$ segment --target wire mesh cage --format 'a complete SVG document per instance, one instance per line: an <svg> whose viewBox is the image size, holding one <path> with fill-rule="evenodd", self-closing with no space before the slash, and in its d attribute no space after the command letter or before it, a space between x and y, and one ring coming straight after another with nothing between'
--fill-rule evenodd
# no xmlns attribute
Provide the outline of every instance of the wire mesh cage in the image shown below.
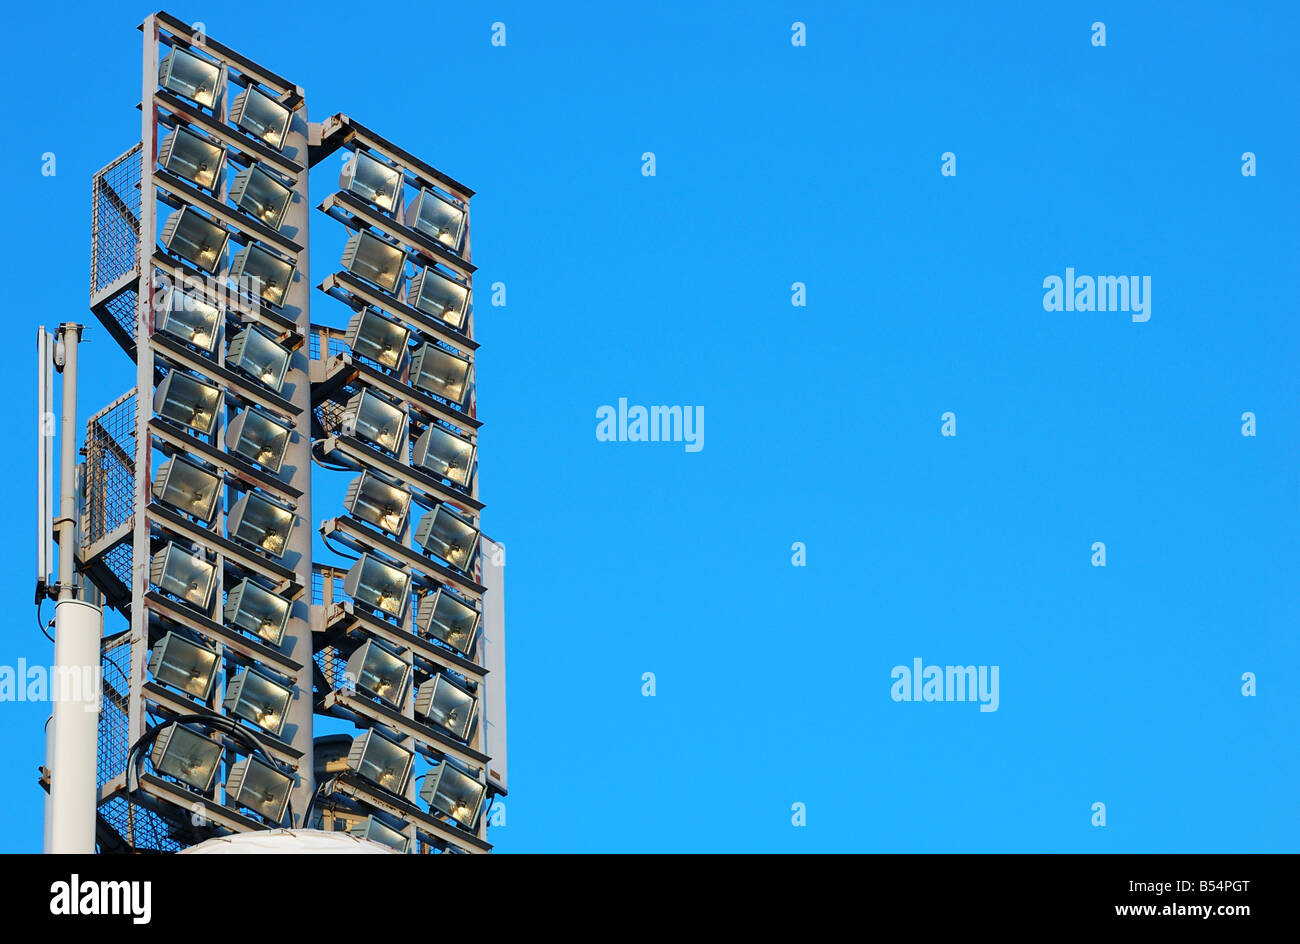
<svg viewBox="0 0 1300 944"><path fill-rule="evenodd" d="M135 336L134 322L137 305L137 293L134 280L139 271L141 194L141 145L137 144L96 173L92 181L92 211L90 285L91 307L119 341L125 342Z"/></svg>
<svg viewBox="0 0 1300 944"><path fill-rule="evenodd" d="M136 411L135 394L134 389L122 395L88 420L85 444L85 501L82 535L83 556L90 563L101 563L105 569L125 587L130 587L131 549L129 533L134 501L134 471L136 452Z"/></svg>

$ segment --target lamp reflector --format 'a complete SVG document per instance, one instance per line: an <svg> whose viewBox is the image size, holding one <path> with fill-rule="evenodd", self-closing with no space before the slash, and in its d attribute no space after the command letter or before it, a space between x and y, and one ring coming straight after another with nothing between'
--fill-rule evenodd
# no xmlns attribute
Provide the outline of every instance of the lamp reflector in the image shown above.
<svg viewBox="0 0 1300 944"><path fill-rule="evenodd" d="M179 47L174 47L161 61L159 67L159 84L169 90L190 99L205 108L212 108L224 79L225 67L212 62Z"/></svg>
<svg viewBox="0 0 1300 944"><path fill-rule="evenodd" d="M349 656L346 666L347 679L360 691L400 708L405 694L411 667L393 652L372 639L368 639Z"/></svg>
<svg viewBox="0 0 1300 944"><path fill-rule="evenodd" d="M479 612L472 607L441 588L434 595L421 601L417 622L420 630L428 636L438 639L467 656L471 654L479 623Z"/></svg>
<svg viewBox="0 0 1300 944"><path fill-rule="evenodd" d="M290 113L288 109L256 86L250 86L233 99L230 114L230 122L278 151L282 149L290 120Z"/></svg>
<svg viewBox="0 0 1300 944"><path fill-rule="evenodd" d="M211 790L224 750L222 745L185 725L173 723L160 731L156 737L151 755L151 762L156 771L184 782L204 793Z"/></svg>
<svg viewBox="0 0 1300 944"><path fill-rule="evenodd" d="M416 542L428 552L435 555L457 569L468 572L478 545L479 532L441 503L421 521L416 534Z"/></svg>
<svg viewBox="0 0 1300 944"><path fill-rule="evenodd" d="M350 569L345 577L344 586L345 593L356 601L400 620L405 610L410 591L410 575L399 569L384 562L366 552Z"/></svg>
<svg viewBox="0 0 1300 944"><path fill-rule="evenodd" d="M209 354L213 353L221 336L222 309L199 296L186 293L176 288L167 293L167 305L157 309L156 328Z"/></svg>
<svg viewBox="0 0 1300 944"><path fill-rule="evenodd" d="M464 210L433 191L424 189L406 209L406 224L421 233L431 237L452 251L459 251L465 216Z"/></svg>
<svg viewBox="0 0 1300 944"><path fill-rule="evenodd" d="M229 277L238 284L255 280L253 290L264 302L279 307L283 307L287 291L295 276L295 266L255 243L249 243L235 254Z"/></svg>
<svg viewBox="0 0 1300 944"><path fill-rule="evenodd" d="M425 267L411 281L407 291L406 300L409 305L438 318L457 329L462 327L468 305L469 290L467 286L448 277L433 268Z"/></svg>
<svg viewBox="0 0 1300 944"><path fill-rule="evenodd" d="M409 839L404 834L382 822L372 814L352 826L350 834L355 837L372 841L389 847L400 853L405 854L409 847Z"/></svg>
<svg viewBox="0 0 1300 944"><path fill-rule="evenodd" d="M149 671L156 680L186 693L202 701L206 701L210 694L216 675L219 657L217 653L169 630L153 647L148 666Z"/></svg>
<svg viewBox="0 0 1300 944"><path fill-rule="evenodd" d="M407 419L405 412L395 405L366 388L349 399L342 418L340 429L344 435L353 436L396 455L404 436Z"/></svg>
<svg viewBox="0 0 1300 944"><path fill-rule="evenodd" d="M163 142L159 150L158 162L161 167L170 173L190 181L202 188L212 191L216 183L225 155L224 149L186 128L178 126Z"/></svg>
<svg viewBox="0 0 1300 944"><path fill-rule="evenodd" d="M433 723L446 729L461 741L467 740L477 713L477 701L474 696L440 673L419 686L415 704L415 711Z"/></svg>
<svg viewBox="0 0 1300 944"><path fill-rule="evenodd" d="M205 383L182 371L171 370L155 390L154 411L162 417L205 435L212 434L223 398L223 393L218 387Z"/></svg>
<svg viewBox="0 0 1300 944"><path fill-rule="evenodd" d="M475 453L475 444L453 434L436 424L430 424L417 440L412 459L415 464L462 487L468 486Z"/></svg>
<svg viewBox="0 0 1300 944"><path fill-rule="evenodd" d="M279 473L289 439L290 429L257 410L249 408L238 414L229 424L226 436L227 448L246 459L274 473Z"/></svg>
<svg viewBox="0 0 1300 944"><path fill-rule="evenodd" d="M202 611L208 610L215 581L215 566L202 555L197 555L174 543L169 543L151 557L150 582L163 591Z"/></svg>
<svg viewBox="0 0 1300 944"><path fill-rule="evenodd" d="M283 822L290 798L293 785L292 778L256 757L250 756L241 759L232 765L225 785L227 804L253 810L269 822L277 825Z"/></svg>
<svg viewBox="0 0 1300 944"><path fill-rule="evenodd" d="M229 195L231 202L269 227L279 230L286 212L293 199L293 192L259 164L254 163L237 174L231 186Z"/></svg>
<svg viewBox="0 0 1300 944"><path fill-rule="evenodd" d="M395 536L400 536L406 520L411 498L410 493L374 473L367 471L350 483L345 498L345 506L350 514Z"/></svg>
<svg viewBox="0 0 1300 944"><path fill-rule="evenodd" d="M444 759L426 774L420 797L429 804L432 811L442 813L468 829L473 829L485 794L485 786Z"/></svg>
<svg viewBox="0 0 1300 944"><path fill-rule="evenodd" d="M413 764L413 754L394 742L377 733L374 729L370 729L354 738L347 760L348 766L362 777L383 788L398 794L403 792Z"/></svg>
<svg viewBox="0 0 1300 944"><path fill-rule="evenodd" d="M365 308L353 315L348 328L347 342L356 354L375 362L384 368L394 369L399 366L405 352L410 333L406 327L370 308Z"/></svg>
<svg viewBox="0 0 1300 944"><path fill-rule="evenodd" d="M364 230L352 235L347 242L341 263L346 270L359 277L371 282L390 294L397 294L399 285L405 273L406 254L403 250L368 231Z"/></svg>
<svg viewBox="0 0 1300 944"><path fill-rule="evenodd" d="M260 637L275 647L282 643L291 609L290 601L264 588L246 577L228 593L224 611L225 622Z"/></svg>
<svg viewBox="0 0 1300 944"><path fill-rule="evenodd" d="M238 333L232 340L227 352L227 364L237 368L263 385L278 393L282 389L290 358L290 351L255 327L248 327Z"/></svg>
<svg viewBox="0 0 1300 944"><path fill-rule="evenodd" d="M220 491L221 477L179 456L175 456L161 464L152 484L152 495L154 499L208 524L213 520Z"/></svg>
<svg viewBox="0 0 1300 944"><path fill-rule="evenodd" d="M180 724L168 724L156 737L149 760L153 763L153 770L189 784L202 793L211 791L224 748L210 737L205 737L193 728Z"/></svg>
<svg viewBox="0 0 1300 944"><path fill-rule="evenodd" d="M391 214L395 210L402 187L403 171L376 158L365 151L357 150L347 159L340 176L339 186Z"/></svg>
<svg viewBox="0 0 1300 944"><path fill-rule="evenodd" d="M227 531L229 536L251 545L277 558L282 557L294 522L293 512L255 492L246 492L235 504L227 518Z"/></svg>
<svg viewBox="0 0 1300 944"><path fill-rule="evenodd" d="M463 405L466 397L471 364L468 360L446 351L433 344L423 343L417 347L413 355L410 373L412 385L426 392L442 397L458 407Z"/></svg>
<svg viewBox="0 0 1300 944"><path fill-rule="evenodd" d="M280 736L286 723L288 709L293 697L292 690L251 669L245 668L239 671L227 690L224 702L225 710L230 714L251 722L274 736Z"/></svg>
<svg viewBox="0 0 1300 944"><path fill-rule="evenodd" d="M167 251L192 263L208 273L215 273L219 265L229 237L228 231L207 218L187 204L168 218L161 233L160 240Z"/></svg>

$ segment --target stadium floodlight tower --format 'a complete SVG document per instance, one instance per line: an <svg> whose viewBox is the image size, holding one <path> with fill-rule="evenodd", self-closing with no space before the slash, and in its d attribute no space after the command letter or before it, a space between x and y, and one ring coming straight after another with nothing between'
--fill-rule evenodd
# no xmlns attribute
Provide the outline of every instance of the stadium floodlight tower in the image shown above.
<svg viewBox="0 0 1300 944"><path fill-rule="evenodd" d="M503 585L504 548L482 535L479 497L469 189L345 114L311 123L302 88L165 12L144 20L141 141L94 176L90 309L135 365L135 385L87 422L84 467L75 467L76 324L39 334L41 407L38 600L57 595L55 662L99 671L100 712L68 721L57 703L47 751L47 851L175 851L232 834L278 829L344 831L403 852L485 852L491 801L506 792ZM312 291L310 171L338 154L340 171L318 209L345 228L317 227L318 239L337 240L341 264ZM52 509L52 367L64 371L59 520ZM313 560L315 531L337 559ZM74 749L98 738L98 765ZM313 501L313 480L329 484L329 502ZM314 322L312 296L335 322ZM59 536L58 578L53 578L52 532Z"/></svg>

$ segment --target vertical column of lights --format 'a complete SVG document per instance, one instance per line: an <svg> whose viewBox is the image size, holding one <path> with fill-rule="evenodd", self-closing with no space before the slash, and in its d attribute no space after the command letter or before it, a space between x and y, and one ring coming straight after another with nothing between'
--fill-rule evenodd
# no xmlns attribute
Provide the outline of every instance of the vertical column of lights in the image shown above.
<svg viewBox="0 0 1300 944"><path fill-rule="evenodd" d="M354 831L406 850L417 835L427 847L453 851L483 851L482 812L487 800L486 757L479 749L478 710L485 676L478 632L484 588L478 583L477 421L473 404L472 267L468 257L469 190L342 115L336 128L347 150L337 192L324 199L319 208L348 229L339 271L326 277L320 288L350 308L345 352L332 356L322 341L323 363L313 377L313 400L323 421L314 450L321 464L351 475L341 514L321 523L321 533L332 548L343 545L355 553L343 590L351 599L326 615L328 645L346 659L346 675L319 701L326 713L351 720L364 731L354 739L347 757L349 797L358 804ZM412 773L418 756L427 763L421 778Z"/></svg>
<svg viewBox="0 0 1300 944"><path fill-rule="evenodd" d="M284 227L293 202L306 200L306 154L286 154L285 145L301 90L214 41L192 35L188 26L160 12L145 20L141 227L140 318L137 326L138 430L142 431L136 462L135 585L131 612L133 679L128 739L138 749L133 763L147 772L121 785L173 823L182 842L198 839L191 815L197 804L214 828L237 831L289 824L290 801L304 749L286 739L285 724L300 693L296 685L306 654L291 644L304 633L290 625L311 561L287 560L305 491L284 462L294 436L307 437L306 392L290 397L284 388L292 360L305 339L290 297L305 250Z"/></svg>

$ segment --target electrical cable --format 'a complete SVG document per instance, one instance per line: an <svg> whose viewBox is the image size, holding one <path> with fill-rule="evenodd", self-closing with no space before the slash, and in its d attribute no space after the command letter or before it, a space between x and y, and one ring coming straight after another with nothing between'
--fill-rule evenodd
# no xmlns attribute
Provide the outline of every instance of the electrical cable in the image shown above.
<svg viewBox="0 0 1300 944"><path fill-rule="evenodd" d="M38 600L36 604L36 614L38 622L38 627L40 630L51 643L54 643L54 639L47 630L47 626L41 618L42 606L43 601Z"/></svg>

